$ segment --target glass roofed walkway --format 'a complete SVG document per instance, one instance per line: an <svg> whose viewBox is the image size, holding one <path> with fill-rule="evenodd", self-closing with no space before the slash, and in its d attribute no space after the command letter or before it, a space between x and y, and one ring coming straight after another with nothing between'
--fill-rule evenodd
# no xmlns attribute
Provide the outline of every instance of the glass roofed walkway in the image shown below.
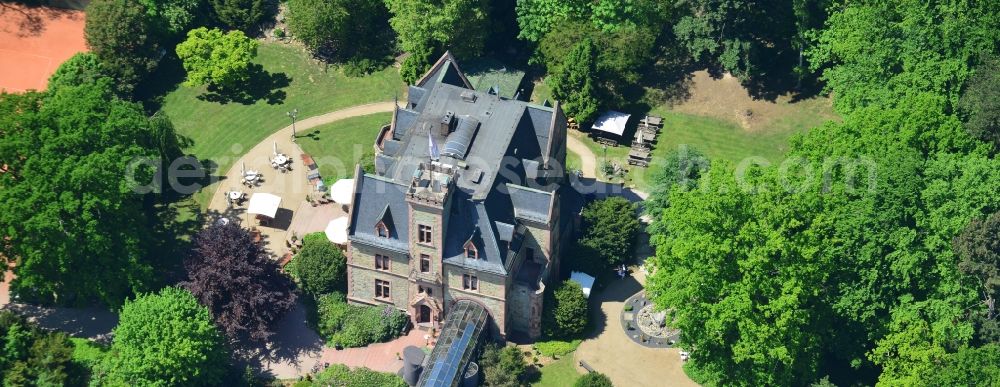
<svg viewBox="0 0 1000 387"><path fill-rule="evenodd" d="M416 386L449 387L463 385L468 365L477 354L481 342L482 334L488 323L489 315L485 308L480 304L466 300L460 300L452 307L435 346L425 363L424 369ZM478 367L473 367L469 372L471 377L478 381Z"/></svg>

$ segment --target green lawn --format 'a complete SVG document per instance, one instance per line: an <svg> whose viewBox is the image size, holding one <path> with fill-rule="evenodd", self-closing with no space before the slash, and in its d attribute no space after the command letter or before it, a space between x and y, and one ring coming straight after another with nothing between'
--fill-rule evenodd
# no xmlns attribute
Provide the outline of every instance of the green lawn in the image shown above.
<svg viewBox="0 0 1000 387"><path fill-rule="evenodd" d="M648 190L649 171L655 169L657 164L669 151L678 149L682 146L689 146L699 150L714 160L728 160L735 164L751 157L760 157L774 164L780 164L783 160L783 155L788 149L788 140L793 134L803 132L822 123L821 119L816 118L811 109L805 109L793 116L784 116L774 122L771 128L752 132L745 131L736 124L715 118L679 113L659 108L649 114L664 117L664 129L660 134L653 151L653 165L649 168L631 167L626 182L642 190ZM601 145L591 140L583 133L575 132L570 134L578 136L596 156L598 170L602 164L605 154ZM607 159L626 165L629 146L607 147ZM567 160L577 156L569 151Z"/></svg>
<svg viewBox="0 0 1000 387"><path fill-rule="evenodd" d="M566 170L569 171L579 170L582 166L581 157L577 154L571 151L567 151L566 158Z"/></svg>
<svg viewBox="0 0 1000 387"><path fill-rule="evenodd" d="M190 87L182 85L164 97L162 110L169 115L178 132L192 141L185 151L203 160L211 160L218 166L213 175L223 175L241 155L275 131L291 123L286 113L297 108L299 120L359 104L392 100L396 95L403 97L403 83L396 69L391 67L365 77L347 78L335 66L326 70L324 65L311 59L309 55L300 48L274 43L261 43L255 62L272 75L283 74L289 78L289 85L275 90L285 95L274 102L262 99L248 105L237 102L219 103L198 98L206 93L206 87ZM194 198L205 207L209 193L203 192Z"/></svg>
<svg viewBox="0 0 1000 387"><path fill-rule="evenodd" d="M537 81L539 82L534 82L534 87L530 101L537 104L542 104L545 100L549 100L551 104L554 103L552 99L551 92L550 88L542 81Z"/></svg>
<svg viewBox="0 0 1000 387"><path fill-rule="evenodd" d="M390 123L392 117L391 113L378 113L369 115L350 118L323 125L300 134L298 142L304 151L312 156L317 163L324 180L330 182L343 178L353 177L354 167L364 153L371 152L375 138L380 128L384 125Z"/></svg>
<svg viewBox="0 0 1000 387"><path fill-rule="evenodd" d="M537 387L561 387L572 386L575 381L580 378L581 374L577 372L574 364L572 355L568 355L543 367L539 368L541 375L539 380L531 385Z"/></svg>

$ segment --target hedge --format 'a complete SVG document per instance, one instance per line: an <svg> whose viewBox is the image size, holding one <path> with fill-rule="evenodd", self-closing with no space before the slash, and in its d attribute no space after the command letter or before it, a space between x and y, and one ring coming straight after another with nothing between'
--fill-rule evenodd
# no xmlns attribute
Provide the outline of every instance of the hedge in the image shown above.
<svg viewBox="0 0 1000 387"><path fill-rule="evenodd" d="M566 341L553 340L551 341L538 342L534 344L534 348L538 350L542 355L547 357L564 356L574 352L580 344L582 340L576 339L578 340Z"/></svg>
<svg viewBox="0 0 1000 387"><path fill-rule="evenodd" d="M320 387L332 386L343 387L368 387L372 386L385 387L407 387L405 381L400 377L394 374L378 372L372 370L364 367L353 369L341 364L335 364L330 366L323 371L313 377L311 382L307 381L298 382L293 386L298 387L307 387L311 386Z"/></svg>
<svg viewBox="0 0 1000 387"><path fill-rule="evenodd" d="M408 316L391 306L364 306L347 304L344 297L341 293L335 292L320 297L317 301L317 329L330 345L340 345L344 347L361 347L374 343L388 341L397 337L401 334L408 322Z"/></svg>

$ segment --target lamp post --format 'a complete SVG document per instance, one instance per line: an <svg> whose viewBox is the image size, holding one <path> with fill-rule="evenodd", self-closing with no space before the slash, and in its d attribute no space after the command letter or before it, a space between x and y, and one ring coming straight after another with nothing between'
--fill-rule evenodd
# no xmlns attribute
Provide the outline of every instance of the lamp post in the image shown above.
<svg viewBox="0 0 1000 387"><path fill-rule="evenodd" d="M297 108L289 112L287 112L287 115L291 118L292 122L292 132L291 141L294 143L296 140L296 128L295 123L297 116L298 112Z"/></svg>
<svg viewBox="0 0 1000 387"><path fill-rule="evenodd" d="M607 169L605 168L608 163L607 158L607 144L602 144L603 154L603 163L600 168L603 174L604 173L606 177L607 175Z"/></svg>

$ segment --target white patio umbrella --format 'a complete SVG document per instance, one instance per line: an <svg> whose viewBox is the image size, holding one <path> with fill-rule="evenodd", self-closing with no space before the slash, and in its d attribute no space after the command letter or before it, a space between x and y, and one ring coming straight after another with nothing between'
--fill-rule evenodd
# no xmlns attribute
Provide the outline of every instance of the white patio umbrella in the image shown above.
<svg viewBox="0 0 1000 387"><path fill-rule="evenodd" d="M330 221L325 231L326 236L331 242L340 245L345 245L348 241L348 228L349 218L346 216L341 216Z"/></svg>
<svg viewBox="0 0 1000 387"><path fill-rule="evenodd" d="M354 179L340 179L331 186L329 191L331 199L337 203L344 205L348 205L351 204L353 199Z"/></svg>
<svg viewBox="0 0 1000 387"><path fill-rule="evenodd" d="M250 199L247 209L248 214L253 214L262 215L274 219L281 202L281 197L268 193L255 193Z"/></svg>
<svg viewBox="0 0 1000 387"><path fill-rule="evenodd" d="M273 153L274 155L278 155L278 150L276 142L277 141L273 142Z"/></svg>

